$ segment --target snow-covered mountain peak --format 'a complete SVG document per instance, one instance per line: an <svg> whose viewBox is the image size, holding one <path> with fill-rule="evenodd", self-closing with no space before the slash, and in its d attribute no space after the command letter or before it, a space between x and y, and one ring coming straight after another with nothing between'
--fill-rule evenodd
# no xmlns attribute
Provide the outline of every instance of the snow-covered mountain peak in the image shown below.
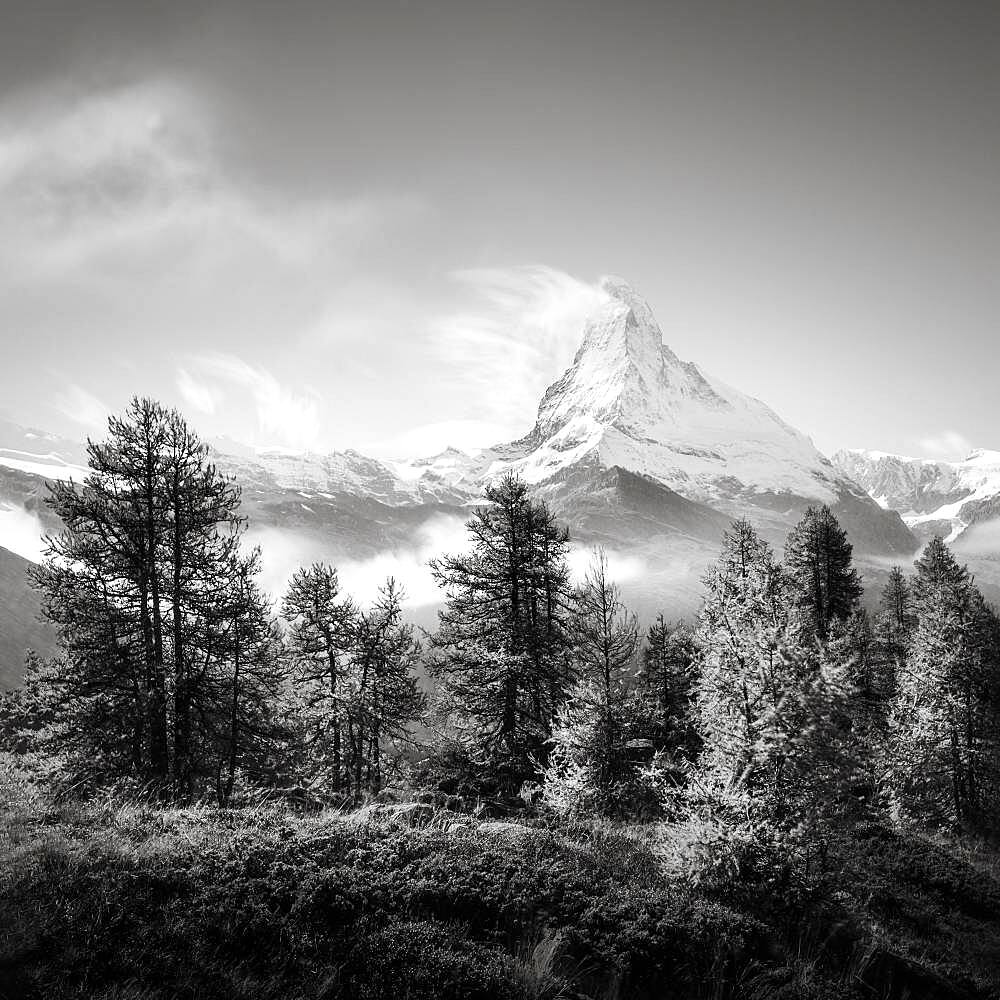
<svg viewBox="0 0 1000 1000"><path fill-rule="evenodd" d="M712 408L726 408L726 403L694 365L681 362L663 342L662 332L645 300L622 278L602 278L601 287L609 296L585 321L580 345L571 368L548 389L541 402L532 439L538 442L560 434L574 447L601 427L616 427L628 434L646 434L653 425L672 420L688 401L697 400Z"/></svg>
<svg viewBox="0 0 1000 1000"><path fill-rule="evenodd" d="M692 499L708 502L762 495L784 494L833 502L845 487L830 464L802 434L779 419L765 404L703 373L695 364L681 360L663 341L663 334L646 301L622 278L604 278L600 284L607 297L584 321L580 347L570 368L543 394L532 433L509 447L520 454L500 453L485 473L487 478L513 466L530 483L543 483L580 464L606 468L618 467L648 476Z"/></svg>

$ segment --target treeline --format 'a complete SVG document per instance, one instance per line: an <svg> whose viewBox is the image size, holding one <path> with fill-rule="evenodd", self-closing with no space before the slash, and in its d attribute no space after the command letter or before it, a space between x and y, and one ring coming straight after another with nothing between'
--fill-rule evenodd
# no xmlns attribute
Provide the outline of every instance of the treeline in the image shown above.
<svg viewBox="0 0 1000 1000"><path fill-rule="evenodd" d="M413 668L421 652L412 626L403 620L401 589L389 579L370 608L362 611L340 592L335 569L317 564L297 572L277 610L256 584L261 553L245 543L246 520L239 515L240 488L209 461L208 451L178 413L147 399L134 399L123 417L110 420L108 441L88 444L89 474L83 483L55 483L48 502L66 528L48 540L44 561L34 574L46 617L58 628L62 653L49 661L30 655L24 685L0 705L0 725L6 741L62 787L82 792L119 783L180 802L211 797L226 805L241 786L291 789L323 796L357 797L383 784L386 758L395 759L407 726L425 710Z"/></svg>
<svg viewBox="0 0 1000 1000"><path fill-rule="evenodd" d="M584 581L575 586L568 571L569 534L515 476L492 483L468 525L470 549L430 564L445 597L437 629L422 642L402 616L403 593L391 579L367 610L341 592L335 568L318 563L298 570L275 608L255 583L260 554L245 544L238 485L220 473L180 415L148 400L134 400L124 417L110 421L108 441L90 445L87 481L56 485L49 502L66 529L52 538L36 579L47 615L60 631L63 652L52 660L31 659L24 688L6 698L0 711L3 740L64 786L84 790L125 782L177 800L212 796L224 805L249 788L267 788L317 801L359 801L392 781L433 789L466 803L486 801L567 815L715 820L791 830L821 822L881 815L938 827L993 827L1000 809L1000 621L942 541L929 542L910 577L894 568L874 617L866 613L848 539L828 507L809 508L789 536L781 560L746 520L733 523L705 580L705 604L692 625L658 619L642 635L598 552ZM434 690L425 694L417 672L428 674Z"/></svg>

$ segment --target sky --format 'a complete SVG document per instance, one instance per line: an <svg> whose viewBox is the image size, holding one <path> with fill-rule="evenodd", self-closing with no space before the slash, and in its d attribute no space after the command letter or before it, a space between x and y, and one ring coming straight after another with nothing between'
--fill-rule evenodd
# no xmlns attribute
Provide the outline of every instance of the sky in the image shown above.
<svg viewBox="0 0 1000 1000"><path fill-rule="evenodd" d="M957 459L972 446L1000 448L997 392L1000 235L1000 6L964 2L788 3L382 2L32 2L0 5L0 416L79 438L92 434L136 392L179 406L199 431L261 447L358 450L382 456L428 454L445 446L482 447L526 433L543 389L570 363L601 274L620 274L648 299L674 353L766 402L828 452L847 446Z"/></svg>

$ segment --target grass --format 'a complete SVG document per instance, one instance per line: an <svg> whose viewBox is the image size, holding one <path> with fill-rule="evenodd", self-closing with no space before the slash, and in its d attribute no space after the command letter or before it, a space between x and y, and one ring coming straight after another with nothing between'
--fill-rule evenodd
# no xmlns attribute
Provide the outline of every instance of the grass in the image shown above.
<svg viewBox="0 0 1000 1000"><path fill-rule="evenodd" d="M85 804L54 804L8 768L0 797L0 998L62 997L293 1000L312 998L623 998L904 997L980 998L1000 996L1000 894L995 861L986 848L907 837L875 824L829 842L826 871L811 880L765 873L732 883L693 880L664 868L663 847L671 828L601 823L486 822L418 803L298 816L266 804L227 811L206 807L168 809L110 798Z"/></svg>

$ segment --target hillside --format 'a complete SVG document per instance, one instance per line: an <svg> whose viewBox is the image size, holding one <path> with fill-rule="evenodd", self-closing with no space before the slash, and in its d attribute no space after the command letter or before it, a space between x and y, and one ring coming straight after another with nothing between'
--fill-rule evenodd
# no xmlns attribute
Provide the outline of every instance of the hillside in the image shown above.
<svg viewBox="0 0 1000 1000"><path fill-rule="evenodd" d="M0 592L3 596L0 620L0 692L20 684L26 650L33 649L44 655L55 650L56 638L52 628L42 621L38 595L29 587L26 574L31 564L21 557L0 547Z"/></svg>
<svg viewBox="0 0 1000 1000"><path fill-rule="evenodd" d="M697 877L682 862L685 833L667 826L573 823L548 826L532 819L493 821L422 803L372 804L357 812L299 816L275 806L222 811L200 808L162 810L120 801L54 808L7 770L0 807L0 922L0 997L121 997L262 1000L351 997L421 1000L580 998L742 998L983 1000L1000 995L1000 892L995 857L954 844L936 843L874 825L829 839L820 863L766 853L742 865L738 882L723 869Z"/></svg>

